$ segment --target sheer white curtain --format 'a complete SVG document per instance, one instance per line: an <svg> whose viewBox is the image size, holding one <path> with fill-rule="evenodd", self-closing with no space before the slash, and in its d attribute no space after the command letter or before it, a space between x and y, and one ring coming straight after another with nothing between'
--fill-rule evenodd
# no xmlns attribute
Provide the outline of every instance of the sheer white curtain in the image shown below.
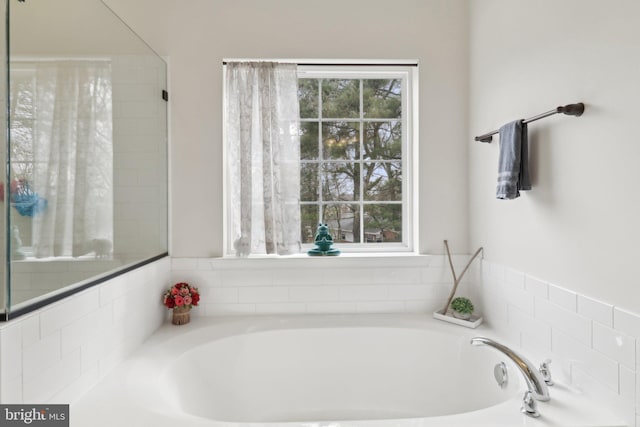
<svg viewBox="0 0 640 427"><path fill-rule="evenodd" d="M228 237L233 241L237 255L260 254L288 254L300 252L301 234L299 205L300 187L299 107L297 96L297 77L295 65L266 62L232 62L227 64L226 72L225 111L225 131L227 154L228 204Z"/></svg>
<svg viewBox="0 0 640 427"><path fill-rule="evenodd" d="M36 257L65 256L79 256L92 251L96 241L113 240L113 172L111 67L108 61L44 61L35 63L35 95L33 100L36 113L34 124L34 190L47 201L47 208L41 213L33 217L33 244Z"/></svg>

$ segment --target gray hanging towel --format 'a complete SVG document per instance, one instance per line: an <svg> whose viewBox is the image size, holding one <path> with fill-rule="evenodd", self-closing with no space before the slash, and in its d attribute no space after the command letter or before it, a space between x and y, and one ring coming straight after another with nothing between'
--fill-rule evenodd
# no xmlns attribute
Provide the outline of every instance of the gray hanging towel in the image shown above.
<svg viewBox="0 0 640 427"><path fill-rule="evenodd" d="M520 191L530 190L531 188L528 165L528 138L527 125L521 120L517 120L502 126L499 131L500 138L499 155L498 181L496 195L497 199L513 199L520 196Z"/></svg>

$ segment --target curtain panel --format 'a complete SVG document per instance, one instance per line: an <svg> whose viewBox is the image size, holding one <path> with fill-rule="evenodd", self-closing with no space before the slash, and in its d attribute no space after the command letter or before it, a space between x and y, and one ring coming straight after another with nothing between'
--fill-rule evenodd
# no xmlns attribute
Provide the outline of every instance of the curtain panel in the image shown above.
<svg viewBox="0 0 640 427"><path fill-rule="evenodd" d="M225 98L225 133L227 154L228 228L228 237L233 243L236 255L241 256L252 254L274 254L284 255L301 252L300 210L300 167L299 106L297 96L297 76L296 65L267 62L231 62L226 65Z"/></svg>
<svg viewBox="0 0 640 427"><path fill-rule="evenodd" d="M34 105L38 114L34 126L34 187L49 202L46 211L33 217L34 249L35 257L68 256L79 256L90 252L96 240L113 241L113 175L112 96L111 65L106 61L71 61L47 61L35 63L35 84Z"/></svg>

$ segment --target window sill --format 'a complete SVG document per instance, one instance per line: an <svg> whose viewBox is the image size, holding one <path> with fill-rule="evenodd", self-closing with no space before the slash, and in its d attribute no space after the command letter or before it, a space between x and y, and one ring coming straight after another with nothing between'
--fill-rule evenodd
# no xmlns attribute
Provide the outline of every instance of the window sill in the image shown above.
<svg viewBox="0 0 640 427"><path fill-rule="evenodd" d="M278 269L291 267L296 268L314 267L320 264L336 268L381 267L426 267L431 265L435 262L441 262L441 256L420 254L412 252L394 252L378 253L343 253L338 256L309 256L305 253L286 256L258 256L240 257L230 256L201 260L209 263L213 269L242 269L250 267L257 268L271 268Z"/></svg>

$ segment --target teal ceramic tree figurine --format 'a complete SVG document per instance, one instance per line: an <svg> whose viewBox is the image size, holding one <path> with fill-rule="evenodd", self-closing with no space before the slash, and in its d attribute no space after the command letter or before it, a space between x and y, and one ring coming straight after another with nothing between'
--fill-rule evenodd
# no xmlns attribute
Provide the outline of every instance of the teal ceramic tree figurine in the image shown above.
<svg viewBox="0 0 640 427"><path fill-rule="evenodd" d="M340 254L340 250L330 248L333 244L333 238L329 232L329 228L327 224L319 224L317 230L314 240L316 247L308 251L308 255L313 256L336 256Z"/></svg>

